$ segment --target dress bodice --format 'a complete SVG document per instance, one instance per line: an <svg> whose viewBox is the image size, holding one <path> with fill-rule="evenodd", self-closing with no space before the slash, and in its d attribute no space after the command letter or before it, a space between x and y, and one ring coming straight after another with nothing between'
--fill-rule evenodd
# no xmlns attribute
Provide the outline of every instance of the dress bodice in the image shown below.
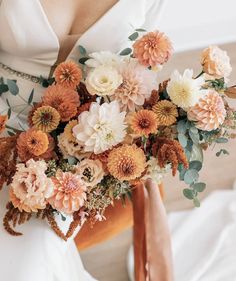
<svg viewBox="0 0 236 281"><path fill-rule="evenodd" d="M40 0L0 0L0 62L14 70L38 77L42 76L47 78L51 68L57 60L58 54L60 47L59 41L42 7ZM79 45L84 46L89 53L94 51L109 50L113 52L118 52L129 44L128 36L133 33L135 28L158 29L158 11L162 0L120 0L107 12L80 37L66 59L78 60L79 54ZM11 118L13 123L25 122L24 117L30 108L27 102L32 89L34 89L34 101L39 101L42 95L43 90L42 86L16 76L0 68L0 77L7 79L16 79L20 90L20 94L16 96L12 95L8 92L4 93L0 96L0 114L7 113L10 104L13 113ZM22 112L20 120L14 113Z"/></svg>

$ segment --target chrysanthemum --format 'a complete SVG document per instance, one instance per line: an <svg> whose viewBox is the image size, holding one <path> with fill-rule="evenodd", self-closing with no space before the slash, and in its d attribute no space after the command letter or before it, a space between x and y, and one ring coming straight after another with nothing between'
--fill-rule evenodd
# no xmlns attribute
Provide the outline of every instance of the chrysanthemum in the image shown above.
<svg viewBox="0 0 236 281"><path fill-rule="evenodd" d="M28 114L28 123L30 127L33 127L34 125L32 119L34 114L37 109L43 106L42 102L38 102L40 103L35 103L32 107Z"/></svg>
<svg viewBox="0 0 236 281"><path fill-rule="evenodd" d="M64 62L58 65L54 73L56 82L66 88L75 89L79 84L82 78L82 72L78 65L72 61L66 61L68 62Z"/></svg>
<svg viewBox="0 0 236 281"><path fill-rule="evenodd" d="M129 120L130 127L134 134L141 136L148 136L149 134L153 134L157 132L157 128L158 124L157 120L156 115L155 113L149 110L140 110L140 111L133 113Z"/></svg>
<svg viewBox="0 0 236 281"><path fill-rule="evenodd" d="M101 106L97 103L92 103L89 111L86 111L79 115L79 120L78 124L73 128L73 132L77 140L84 148L84 152L93 152L97 154L101 153L111 148L124 140L126 133L126 129L125 118L126 112L120 112L119 104L115 101L109 103L103 103Z"/></svg>
<svg viewBox="0 0 236 281"><path fill-rule="evenodd" d="M121 110L134 112L134 111L144 104L145 100L149 98L153 89L156 88L156 77L155 73L150 71L146 69L142 66L135 60L131 60L123 63L120 67L120 72L123 77L123 83L120 85L111 98L119 102Z"/></svg>
<svg viewBox="0 0 236 281"><path fill-rule="evenodd" d="M0 115L0 135L5 129L6 123L8 119L7 115Z"/></svg>
<svg viewBox="0 0 236 281"><path fill-rule="evenodd" d="M58 127L60 120L60 115L57 110L50 106L41 106L43 107L39 107L34 113L32 117L32 122L35 128L44 132L50 132L54 130Z"/></svg>
<svg viewBox="0 0 236 281"><path fill-rule="evenodd" d="M67 172L57 171L56 176L51 178L54 185L54 189L53 194L48 200L52 207L61 212L67 214L71 214L76 211L77 211L83 206L86 199L86 191L87 189L84 183L79 176L70 172Z"/></svg>
<svg viewBox="0 0 236 281"><path fill-rule="evenodd" d="M155 114L158 121L158 125L161 126L170 126L176 122L176 118L178 117L178 113L176 105L175 105L171 102L167 100L162 100L155 104L152 109Z"/></svg>
<svg viewBox="0 0 236 281"><path fill-rule="evenodd" d="M108 160L108 169L111 175L121 181L128 181L133 180L141 176L145 169L146 163L145 155L144 154L143 150L139 148L135 145L123 145L119 147L112 150L109 155Z"/></svg>
<svg viewBox="0 0 236 281"><path fill-rule="evenodd" d="M173 103L182 108L185 109L195 105L199 100L202 94L201 90L201 86L205 83L202 77L200 77L196 79L193 78L193 71L189 69L186 69L183 74L182 76L177 70L172 73L170 81L168 82L167 89L168 94L170 97Z"/></svg>
<svg viewBox="0 0 236 281"><path fill-rule="evenodd" d="M71 89L65 88L58 84L59 85L53 85L48 87L42 99L43 105L51 106L52 107L56 109L59 113L61 117L61 121L65 122L70 120L70 119L76 115L78 107L79 107L80 103L79 96L77 92Z"/></svg>
<svg viewBox="0 0 236 281"><path fill-rule="evenodd" d="M21 133L17 140L17 149L18 155L23 162L25 162L32 158L36 160L40 158L43 159L47 160L53 157L54 155L53 151L54 147L54 142L52 137L41 131L35 129L31 129L29 130Z"/></svg>
<svg viewBox="0 0 236 281"><path fill-rule="evenodd" d="M188 111L188 117L190 120L197 121L196 127L202 130L209 131L215 130L219 128L223 123L225 119L226 115L226 112L223 100L217 92L213 90L209 90L199 101L197 104Z"/></svg>
<svg viewBox="0 0 236 281"><path fill-rule="evenodd" d="M138 59L141 64L147 67L152 66L150 67L154 67L157 65L161 65L165 63L170 57L173 51L172 45L169 39L164 33L157 31L155 32L150 32L145 35L134 43L133 47L134 49L134 56Z"/></svg>

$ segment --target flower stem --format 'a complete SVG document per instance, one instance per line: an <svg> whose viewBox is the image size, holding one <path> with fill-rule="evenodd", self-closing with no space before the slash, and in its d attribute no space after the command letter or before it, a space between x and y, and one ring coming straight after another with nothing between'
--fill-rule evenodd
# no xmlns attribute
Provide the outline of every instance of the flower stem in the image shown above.
<svg viewBox="0 0 236 281"><path fill-rule="evenodd" d="M196 79L203 75L204 73L204 71L200 71L202 72L198 74L195 78Z"/></svg>

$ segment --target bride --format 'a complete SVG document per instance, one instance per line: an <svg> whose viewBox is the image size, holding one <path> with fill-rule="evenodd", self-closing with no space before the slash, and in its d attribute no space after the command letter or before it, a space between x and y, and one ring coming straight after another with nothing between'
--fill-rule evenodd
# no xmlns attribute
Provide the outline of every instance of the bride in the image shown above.
<svg viewBox="0 0 236 281"><path fill-rule="evenodd" d="M135 28L156 29L159 9L162 1L156 0L103 0L97 1L89 0L0 0L0 76L6 81L7 79L16 80L20 90L19 94L15 96L8 92L0 93L0 114L6 114L11 106L12 113L8 125L16 127L26 128L26 117L30 107L27 101L34 88L34 102L39 101L44 89L39 83L39 76L46 78L51 76L57 64L68 59L72 60L78 58L78 46L82 45L90 52L108 50L118 53L127 43L127 39ZM2 225L0 227L0 248L1 280L6 281L39 281L43 280L48 281L76 281L95 280L85 272L76 248L72 240L66 243L60 240L43 221L34 220L18 229L25 234L20 237L13 237L6 233ZM5 207L8 200L7 188L3 188L0 194L0 220L2 221L5 211Z"/></svg>

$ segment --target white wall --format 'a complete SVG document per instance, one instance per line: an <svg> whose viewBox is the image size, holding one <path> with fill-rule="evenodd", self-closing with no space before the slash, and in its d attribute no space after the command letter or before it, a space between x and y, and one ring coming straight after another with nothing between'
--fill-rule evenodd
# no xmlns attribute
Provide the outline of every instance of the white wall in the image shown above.
<svg viewBox="0 0 236 281"><path fill-rule="evenodd" d="M236 0L163 0L160 16L159 25L159 30L166 32L173 42L176 51L181 51L203 47L212 44L218 44L236 41Z"/></svg>

